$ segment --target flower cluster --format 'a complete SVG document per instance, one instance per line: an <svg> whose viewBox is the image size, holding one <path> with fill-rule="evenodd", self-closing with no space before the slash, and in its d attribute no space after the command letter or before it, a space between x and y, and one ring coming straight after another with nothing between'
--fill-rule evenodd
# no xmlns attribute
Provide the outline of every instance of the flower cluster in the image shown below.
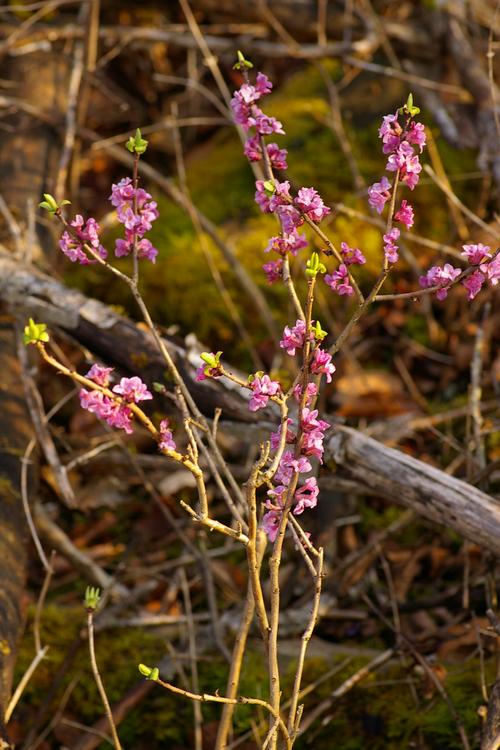
<svg viewBox="0 0 500 750"><path fill-rule="evenodd" d="M91 390L81 389L79 394L81 407L107 422L111 426L123 430L128 434L132 434L132 421L133 413L128 404L135 403L152 399L152 395L139 377L135 376L131 378L121 378L120 382L112 388L113 393L117 394L120 398L115 399L98 390ZM94 364L87 373L86 377L98 385L105 388L109 387L111 374L113 369Z"/></svg>
<svg viewBox="0 0 500 750"><path fill-rule="evenodd" d="M175 441L174 441L172 433L169 427L169 419L164 419L160 422L159 429L160 437L158 445L160 451L164 452L171 451L175 451L177 448Z"/></svg>
<svg viewBox="0 0 500 750"><path fill-rule="evenodd" d="M500 254L493 255L489 246L480 243L463 245L462 254L474 270L461 280L461 284L467 289L469 301L474 299L486 282L495 287L500 282ZM442 267L434 266L429 269L426 274L419 278L420 287L427 288L435 286L441 287L436 291L436 298L441 301L446 298L450 287L462 273L462 270L447 263Z"/></svg>
<svg viewBox="0 0 500 750"><path fill-rule="evenodd" d="M266 406L271 396L275 396L282 391L279 382L271 380L269 376L265 374L261 375L257 373L253 378L250 384L250 387L253 392L248 404L250 411L256 411Z"/></svg>
<svg viewBox="0 0 500 750"><path fill-rule="evenodd" d="M292 419L288 418L285 424L271 435L271 449L277 451L281 444L283 428L285 445L293 448L284 450L273 480L275 485L268 490L265 505L266 511L262 520L262 526L271 542L275 541L279 529L283 509L288 498L290 485L300 479L302 474L312 472L311 457L322 463L324 448L324 432L330 427L329 423L318 418L318 411L310 407L318 392L317 384L307 383L304 399L303 383L295 384L292 393L300 407L296 428ZM307 341L314 342L316 338L315 331L322 330L318 323L308 331L304 321L298 319L293 327L285 326L280 346L291 356L297 356L297 350L302 349ZM294 514L299 515L307 508L316 507L319 490L315 477L311 476L306 478L295 490L291 507ZM329 354L316 345L313 351L308 368L310 373L319 375L324 374L330 383L335 368Z"/></svg>
<svg viewBox="0 0 500 750"><path fill-rule="evenodd" d="M112 191L109 199L117 211L117 219L125 226L125 239L116 239L115 250L115 256L120 257L129 255L136 245L138 258L146 258L154 263L158 252L144 235L152 229L152 224L159 216L156 202L152 200L152 196L142 188L134 188L131 178L127 177L112 186Z"/></svg>
<svg viewBox="0 0 500 750"><path fill-rule="evenodd" d="M399 182L413 190L418 183L422 167L418 158L426 142L426 136L423 124L416 122L412 116L420 111L413 104L413 100L410 94L406 105L395 113L384 116L382 124L379 129L379 136L382 140L383 145L382 150L388 156L386 167L387 172L397 172L399 176ZM386 204L392 198L392 187L387 177L383 176L380 181L375 183L368 188L368 204L381 214ZM398 261L398 247L396 243L399 237L400 231L389 227L389 231L384 237L384 254L387 263L392 264ZM412 206L404 199L394 213L394 220L402 224L408 229L412 228L414 221L414 211ZM400 117L404 117L405 123L401 124Z"/></svg>
<svg viewBox="0 0 500 750"><path fill-rule="evenodd" d="M88 251L85 246L90 248L104 260L107 256L107 250L100 244L99 235L100 228L95 219L90 218L85 221L82 216L78 214L70 224L71 230L65 230L59 241L59 247L67 258L72 262L77 262L82 265L86 265L97 262L96 258L89 257Z"/></svg>
<svg viewBox="0 0 500 750"><path fill-rule="evenodd" d="M338 269L331 274L325 275L324 280L327 285L341 296L351 296L355 293L350 281L348 267L353 265L366 263L366 259L363 253L357 248L352 248L345 242L341 242L341 254L343 262L339 265Z"/></svg>
<svg viewBox="0 0 500 750"><path fill-rule="evenodd" d="M279 220L281 228L280 235L272 237L266 248L266 252L273 251L279 255L277 260L269 261L263 267L270 284L282 279L283 259L287 254L296 255L299 250L308 246L305 236L297 231L306 219L314 223L319 223L330 211L314 188L300 188L295 198L290 195L290 185L288 181L279 182L275 178L266 181L257 179L255 200L263 212L275 214ZM246 132L252 128L256 131L245 142L244 152L248 159L253 162L262 160L265 153L267 165L272 169L287 170L286 151L273 142L266 145L264 141L265 136L273 134L284 134L282 123L275 118L265 115L256 103L272 90L272 84L264 74L257 73L255 84L250 84L246 75L244 82L234 94L231 103L235 122L243 127Z"/></svg>

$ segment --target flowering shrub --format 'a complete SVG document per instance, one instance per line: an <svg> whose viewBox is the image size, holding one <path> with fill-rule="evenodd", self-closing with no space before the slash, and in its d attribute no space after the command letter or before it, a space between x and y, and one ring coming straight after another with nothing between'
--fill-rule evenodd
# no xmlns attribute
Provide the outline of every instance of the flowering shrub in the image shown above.
<svg viewBox="0 0 500 750"><path fill-rule="evenodd" d="M339 250L320 227L331 211L314 187L300 187L294 195L290 181L274 174L288 169L286 150L266 137L284 134L283 124L261 110L262 100L272 91L272 84L262 72L251 82L249 72L252 66L240 53L236 68L241 72L242 84L230 101L235 121L248 134L243 154L264 171L255 184L255 200L261 211L276 216L277 234L271 237L264 251L274 255L263 267L269 283L284 282L295 310L295 323L285 326L279 345L297 373L289 389L272 374L257 371L244 380L227 369L220 352L203 352L194 378L201 382L214 378L230 379L248 395L247 406L252 413L266 408L270 418L279 414L280 424L260 450L260 454L243 489L239 487L224 463L212 430L200 412L149 315L137 285L141 260L155 262L158 251L145 236L158 216L157 202L138 183L138 163L147 146L139 131L126 145L134 157L133 175L113 184L110 200L124 229L124 237L116 241L115 256L133 258L133 275L127 275L108 262L108 253L100 243L98 222L78 215L68 223L62 207L46 194L43 207L59 218L64 228L59 247L71 262L98 263L128 284L163 357L176 386L175 396L184 422L187 450L181 454L166 418L156 427L143 410L143 403L154 399L147 385L137 376L123 377L112 386L113 368L94 363L85 377L69 370L47 352L48 335L43 325L31 321L25 332L25 342L35 344L48 363L83 386L79 394L81 406L109 425L130 434L138 422L150 432L160 451L190 470L196 481L199 503L197 509L181 504L197 523L242 542L247 552L251 595L269 659L269 702L248 698L240 701L262 704L270 714L269 747L275 749L279 734L290 749L299 731L301 712L298 703L307 640L304 636L286 723L281 719L282 702L278 653L280 563L285 536L291 537L313 576L315 593L311 617L306 633L310 636L318 613L322 574L322 553L301 523L320 500L317 476L324 457L324 439L332 425L319 417L316 404L322 385L332 383L336 369L333 358L356 324L372 303L385 297L378 293L399 259L400 228L395 223L410 230L414 223L414 210L406 198L399 199L400 190L415 190L422 170L420 158L426 143L425 127L415 119L419 112L411 95L400 109L384 117L379 131L387 174L367 189L368 205L380 215L387 211L379 276L365 295L355 279L357 267L367 262L362 250L341 242ZM438 300L444 300L452 286L460 282L473 300L485 283L497 285L500 277L500 257L485 245L464 245L462 254L468 265L463 271L448 263L430 268L420 278L421 289L401 297L435 293ZM327 333L314 316L315 287L321 275L330 290L341 297L356 298L357 309L336 342L326 347ZM201 450L234 515L228 524L211 517L204 476L198 457ZM307 281L306 300L300 300L290 274L290 259L310 247L303 226L319 239L323 251L310 253L302 268ZM271 599L266 605L262 588L262 553L267 539L274 546L269 563ZM235 688L241 664L235 663L227 698L211 698L232 705L237 702ZM183 691L160 680L157 670L141 665L142 674L179 693ZM222 722L218 738L228 737L229 724ZM195 699L207 700L212 697L187 694Z"/></svg>

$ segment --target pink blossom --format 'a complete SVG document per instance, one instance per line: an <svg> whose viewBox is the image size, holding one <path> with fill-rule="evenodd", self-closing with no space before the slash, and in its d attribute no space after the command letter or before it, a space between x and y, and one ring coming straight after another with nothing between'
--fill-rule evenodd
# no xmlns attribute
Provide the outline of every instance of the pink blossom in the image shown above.
<svg viewBox="0 0 500 750"><path fill-rule="evenodd" d="M399 238L400 234L400 230L397 228L392 228L388 233L383 235L384 245L384 253L385 257L389 263L393 263L397 262L399 258L398 253L399 248L395 243Z"/></svg>
<svg viewBox="0 0 500 750"><path fill-rule="evenodd" d="M277 471L275 475L274 480L280 485L288 486L294 474L306 473L312 470L312 466L307 458L303 456L296 458L291 450L286 450L283 454Z"/></svg>
<svg viewBox="0 0 500 750"><path fill-rule="evenodd" d="M151 400L153 397L145 385L139 377L134 376L130 378L121 378L120 383L113 387L113 392L123 397L127 401L137 403L147 400Z"/></svg>
<svg viewBox="0 0 500 750"><path fill-rule="evenodd" d="M325 205L319 194L313 187L309 188L300 188L294 201L294 203L303 213L307 215L310 220L318 224L324 217L330 213L331 209Z"/></svg>
<svg viewBox="0 0 500 750"><path fill-rule="evenodd" d="M319 490L315 477L309 477L306 481L296 492L295 495L296 504L293 510L294 515L299 515L307 508L312 508L316 507Z"/></svg>
<svg viewBox="0 0 500 750"><path fill-rule="evenodd" d="M271 380L268 375L264 375L261 377L255 376L250 385L254 395L251 398L249 402L249 409L252 411L256 411L266 406L270 397L276 395L281 389L280 384L276 381Z"/></svg>
<svg viewBox="0 0 500 750"><path fill-rule="evenodd" d="M99 418L105 420L109 425L123 430L128 434L132 434L132 412L126 405L119 404L99 391L88 391L82 388L79 394L81 407L94 414Z"/></svg>
<svg viewBox="0 0 500 750"><path fill-rule="evenodd" d="M325 275L324 280L326 284L340 295L345 295L350 296L354 294L354 290L349 281L349 277L347 267L343 262L337 270L330 274Z"/></svg>
<svg viewBox="0 0 500 750"><path fill-rule="evenodd" d="M341 242L341 254L345 265L347 266L355 264L362 264L366 263L366 259L362 252L357 248L352 248L345 242Z"/></svg>
<svg viewBox="0 0 500 750"><path fill-rule="evenodd" d="M95 219L89 218L85 223L82 216L78 214L70 224L74 232L64 231L59 241L59 246L62 251L71 262L78 262L82 265L86 265L97 262L92 256L88 256L86 251L84 245L89 245L102 259L106 259L107 255L106 249L100 244L99 235L100 228Z"/></svg>
<svg viewBox="0 0 500 750"><path fill-rule="evenodd" d="M270 511L263 515L261 526L269 538L270 542L274 543L276 539L278 533L281 520L281 512L277 511Z"/></svg>
<svg viewBox="0 0 500 750"><path fill-rule="evenodd" d="M170 420L166 419L161 420L159 428L160 438L158 446L161 451L173 451L177 450L176 444L173 438L172 432L169 428L169 421Z"/></svg>
<svg viewBox="0 0 500 750"><path fill-rule="evenodd" d="M285 203L276 206L274 210L280 221L283 234L291 234L300 226L304 223L304 219L294 207ZM274 204L271 200L271 206Z"/></svg>
<svg viewBox="0 0 500 750"><path fill-rule="evenodd" d="M270 440L271 450L276 451L280 445L282 429L281 425L276 432L271 433ZM296 435L288 427L293 424L293 419L287 419L286 434L285 443L291 444L296 440Z"/></svg>
<svg viewBox="0 0 500 750"><path fill-rule="evenodd" d="M288 153L286 149L280 149L276 143L271 143L267 145L267 150L269 158L271 165L274 169L282 170L286 170L288 167L286 159Z"/></svg>
<svg viewBox="0 0 500 750"><path fill-rule="evenodd" d="M278 485L270 489L269 489L267 493L267 497L265 505L266 508L272 510L281 510L284 506L287 492L289 488L283 485Z"/></svg>
<svg viewBox="0 0 500 750"><path fill-rule="evenodd" d="M383 211L386 202L390 199L391 195L390 190L391 186L387 178L384 175L379 183L375 183L368 188L369 200L368 198L369 205L376 209L379 214Z"/></svg>
<svg viewBox="0 0 500 750"><path fill-rule="evenodd" d="M409 229L413 226L414 220L414 214L413 207L403 198L400 208L395 212L394 219L406 225L407 229Z"/></svg>
<svg viewBox="0 0 500 750"><path fill-rule="evenodd" d="M262 212L266 213L270 213L270 196L268 195L264 186L264 180L257 180L255 184L256 186L255 201L260 208Z"/></svg>
<svg viewBox="0 0 500 750"><path fill-rule="evenodd" d="M294 327L285 326L282 340L279 343L281 348L285 349L290 356L294 356L297 348L302 348L304 344L306 336L306 325L304 321L298 318Z"/></svg>
<svg viewBox="0 0 500 750"><path fill-rule="evenodd" d="M308 243L304 235L297 232L295 228L288 234L285 233L280 236L271 237L268 244L263 252L268 252L273 250L283 256L287 254L288 252L295 256L297 255L298 251L307 247Z"/></svg>
<svg viewBox="0 0 500 750"><path fill-rule="evenodd" d="M279 260L269 262L263 265L262 267L266 275L267 280L270 285L282 279L282 272L283 262L282 258L277 259Z"/></svg>
<svg viewBox="0 0 500 750"><path fill-rule="evenodd" d="M274 213L279 207L289 205L291 201L290 190L290 183L287 179L282 182L275 180L274 183L274 192L270 198L270 203L269 210Z"/></svg>
<svg viewBox="0 0 500 750"><path fill-rule="evenodd" d="M253 106L251 111L251 115L247 121L249 127L255 127L258 133L262 135L270 135L274 133L279 134L285 134L282 123L273 116L269 116L264 113L257 107Z"/></svg>
<svg viewBox="0 0 500 750"><path fill-rule="evenodd" d="M390 155L387 161L386 167L387 171L394 171L401 170L406 164L408 159L412 158L414 154L413 149L410 144L405 141L402 141L397 148L395 152Z"/></svg>
<svg viewBox="0 0 500 750"><path fill-rule="evenodd" d="M486 278L484 274L480 271L476 269L469 277L463 279L461 283L468 291L468 301L472 301L481 289L483 285Z"/></svg>
<svg viewBox="0 0 500 750"><path fill-rule="evenodd" d="M486 246L481 243L473 244L463 245L463 252L461 253L468 261L471 265L478 265L485 262L487 258L491 258L491 250L489 246Z"/></svg>
<svg viewBox="0 0 500 750"><path fill-rule="evenodd" d="M318 409L311 410L306 407L302 409L301 423L301 427L303 431L307 433L316 430L320 430L324 432L330 425L329 423L321 419L317 420L318 414Z"/></svg>
<svg viewBox="0 0 500 750"><path fill-rule="evenodd" d="M461 270L459 268L455 268L447 262L444 267L434 266L429 269L426 274L419 278L420 287L427 288L440 285L443 287L437 291L436 294L437 299L441 301L446 298L451 283L461 274Z"/></svg>
<svg viewBox="0 0 500 750"><path fill-rule="evenodd" d="M305 405L308 406L310 405L317 394L318 389L315 383L308 383L306 387L306 394ZM303 391L302 384L298 383L293 389L293 396L298 403L300 403Z"/></svg>
<svg viewBox="0 0 500 750"><path fill-rule="evenodd" d="M303 434L301 441L301 450L304 456L315 456L322 464L322 459L324 451L324 433L320 430L313 430Z"/></svg>
<svg viewBox="0 0 500 750"><path fill-rule="evenodd" d="M486 276L489 282L492 286L496 286L500 280L500 254L497 254L492 260L487 263L483 263L480 265L480 269Z"/></svg>
<svg viewBox="0 0 500 750"><path fill-rule="evenodd" d="M426 143L426 136L424 124L412 121L407 132L405 136L407 140L410 144L418 145L420 149L421 154Z"/></svg>
<svg viewBox="0 0 500 750"><path fill-rule="evenodd" d="M97 384L104 387L108 387L111 373L113 372L114 368L110 367L105 367L95 362L85 376Z"/></svg>
<svg viewBox="0 0 500 750"><path fill-rule="evenodd" d="M273 87L272 83L264 73L258 71L256 78L255 89L261 97L270 93Z"/></svg>
<svg viewBox="0 0 500 750"><path fill-rule="evenodd" d="M258 161L262 159L262 151L258 134L247 139L244 145L244 153L247 158L252 162Z"/></svg>
<svg viewBox="0 0 500 750"><path fill-rule="evenodd" d="M391 153L397 149L401 141L402 129L398 121L398 114L383 116L383 121L381 126L379 129L379 136L383 142L383 154Z"/></svg>
<svg viewBox="0 0 500 750"><path fill-rule="evenodd" d="M318 375L326 375L327 384L331 382L333 373L335 372L336 368L333 364L331 355L319 347L315 349L310 367L311 372Z"/></svg>
<svg viewBox="0 0 500 750"><path fill-rule="evenodd" d="M158 251L147 238L143 238L137 242L137 257L140 259L145 258L154 263L158 254ZM123 257L128 255L133 251L134 241L134 237L133 233L126 229L127 240L119 239L115 240L115 257Z"/></svg>

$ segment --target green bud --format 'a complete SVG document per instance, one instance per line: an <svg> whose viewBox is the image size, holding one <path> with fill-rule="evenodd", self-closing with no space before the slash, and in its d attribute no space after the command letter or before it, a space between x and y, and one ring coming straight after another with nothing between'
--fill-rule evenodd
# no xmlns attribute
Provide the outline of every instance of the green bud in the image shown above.
<svg viewBox="0 0 500 750"><path fill-rule="evenodd" d="M49 341L49 336L46 332L47 326L43 323L36 324L31 317L29 323L24 329L23 342L26 345L39 342L45 343Z"/></svg>
<svg viewBox="0 0 500 750"><path fill-rule="evenodd" d="M326 267L319 259L319 253L313 252L310 259L306 263L306 272L305 272L308 277L313 278L319 273L326 273Z"/></svg>
<svg viewBox="0 0 500 750"><path fill-rule="evenodd" d="M139 664L138 669L141 675L147 678L146 679L154 681L158 680L159 676L159 671L158 667L151 668L143 664Z"/></svg>
<svg viewBox="0 0 500 750"><path fill-rule="evenodd" d="M94 611L96 610L100 600L100 589L89 586L86 589L85 593L84 604L85 608L89 611Z"/></svg>
<svg viewBox="0 0 500 750"><path fill-rule="evenodd" d="M131 136L126 143L126 148L132 153L139 155L143 154L147 149L148 141L142 138L141 132L138 127L134 137Z"/></svg>
<svg viewBox="0 0 500 750"><path fill-rule="evenodd" d="M407 114L413 117L420 113L420 108L413 104L413 97L412 93L409 93L406 103L397 111L401 114Z"/></svg>
<svg viewBox="0 0 500 750"><path fill-rule="evenodd" d="M71 201L64 200L58 205L54 197L50 194L44 194L44 198L45 200L38 204L40 208L44 209L49 213L54 215L59 212L60 208L65 205L69 205Z"/></svg>
<svg viewBox="0 0 500 750"><path fill-rule="evenodd" d="M264 189L268 197L272 196L276 191L275 183L271 180L266 180L263 184Z"/></svg>
<svg viewBox="0 0 500 750"><path fill-rule="evenodd" d="M320 342L321 341L327 336L327 332L323 330L319 321L316 321L315 325L312 328L313 333L315 340Z"/></svg>
<svg viewBox="0 0 500 750"><path fill-rule="evenodd" d="M239 49L237 52L237 62L234 64L233 69L240 70L253 68L253 64L248 60L246 60L242 52Z"/></svg>

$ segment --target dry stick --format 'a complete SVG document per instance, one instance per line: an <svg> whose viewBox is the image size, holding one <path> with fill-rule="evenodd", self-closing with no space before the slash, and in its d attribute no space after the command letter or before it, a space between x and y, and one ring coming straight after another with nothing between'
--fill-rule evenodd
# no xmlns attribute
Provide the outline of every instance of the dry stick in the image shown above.
<svg viewBox="0 0 500 750"><path fill-rule="evenodd" d="M384 665L393 657L395 653L394 649L388 649L377 656L342 683L339 687L334 690L328 698L323 701L309 714L308 714L303 722L302 731L305 732L317 718L326 711L331 708L332 704L346 694L352 689L362 680ZM325 725L330 722L330 717L325 717L322 723Z"/></svg>
<svg viewBox="0 0 500 750"><path fill-rule="evenodd" d="M416 244L451 256L457 259L463 260L461 254L454 247L425 238L415 233L404 230L402 230L400 237L409 240ZM369 215L345 205L341 203L338 203L333 206L335 211L343 214L351 218L356 218L364 222L381 228L385 228L385 222L381 219Z"/></svg>
<svg viewBox="0 0 500 750"><path fill-rule="evenodd" d="M429 666L426 659L420 654L411 641L394 627L387 619L376 605L375 606L368 596L364 594L362 598L368 606L381 621L395 633L399 641L407 647L415 660L422 666L428 677L432 682L446 703L451 714L457 726L458 731L464 750L471 750L467 735L462 722L450 698L443 685L434 671Z"/></svg>
<svg viewBox="0 0 500 750"><path fill-rule="evenodd" d="M189 588L188 582L184 568L180 568L179 572L186 616L189 647L189 654L192 685L194 692L199 693L199 684L197 664L196 645L196 640ZM202 726L202 716L200 702L193 701L194 718L195 726L194 730L195 744L195 750L202 750L203 743Z"/></svg>
<svg viewBox="0 0 500 750"><path fill-rule="evenodd" d="M493 50L493 37L500 8L500 1L497 0L492 24L491 24L488 41L488 47L486 55L487 59L488 76L488 80L490 88L491 98L494 120L498 139L500 143L500 120L496 98L497 88L494 81L494 71L493 62L495 54Z"/></svg>
<svg viewBox="0 0 500 750"><path fill-rule="evenodd" d="M321 593L323 568L323 549L320 548L316 566L315 587L315 592L310 620L307 627L302 636L300 652L299 651L298 663L295 675L287 728L293 740L297 735L299 730L300 716L297 708L307 648L317 621L319 609Z"/></svg>
<svg viewBox="0 0 500 750"><path fill-rule="evenodd" d="M230 703L234 705L253 705L265 708L276 720L285 740L287 750L291 750L291 741L286 727L278 712L276 712L272 705L264 700L256 698L250 698L243 696L239 696L236 698L232 698L208 694L198 694L188 691L166 682L158 677L155 682L166 689L177 694L182 695L192 700L202 702L213 702L225 704Z"/></svg>
<svg viewBox="0 0 500 750"><path fill-rule="evenodd" d="M66 122L65 132L62 149L57 171L54 193L57 202L60 202L65 196L65 189L69 167L74 150L76 137L77 117L77 111L84 69L84 48L82 42L76 41L73 59L73 64L70 78L67 101Z"/></svg>
<svg viewBox="0 0 500 750"><path fill-rule="evenodd" d="M42 449L48 463L53 471L59 491L60 498L68 508L74 508L78 505L69 479L66 467L61 463L52 437L48 428L41 395L34 381L29 372L29 364L27 351L18 332L17 337L17 349L18 359L21 366L21 377L32 423L34 428L38 443Z"/></svg>
<svg viewBox="0 0 500 750"><path fill-rule="evenodd" d="M483 422L481 412L481 403L482 391L481 382L485 344L485 324L490 313L491 307L491 303L486 303L483 311L482 320L478 325L474 345L473 355L471 365L470 411L473 425L473 433L476 452L476 458L480 472L484 470L486 466L486 459L484 445L482 438L481 431Z"/></svg>
<svg viewBox="0 0 500 750"><path fill-rule="evenodd" d="M258 527L256 495L257 477L267 457L264 450L259 460L253 466L246 488L248 511L248 534L247 555L250 583L252 587L257 616L264 644L268 644L269 634L269 622L263 595L260 575L263 553L266 545L266 536ZM261 549L262 554L258 554Z"/></svg>
<svg viewBox="0 0 500 750"><path fill-rule="evenodd" d="M20 259L22 256L22 235L21 228L11 212L2 195L0 195L0 211L7 225L13 240L15 249L15 256Z"/></svg>
<svg viewBox="0 0 500 750"><path fill-rule="evenodd" d="M227 697L234 700L237 696L241 671L249 630L253 619L255 608L253 590L250 579L247 586L247 593L239 628L236 637L231 657L230 666L226 690ZM231 728L234 709L234 704L229 703L224 705L218 729L214 750L227 750L228 742L228 738ZM262 553L265 545L261 545Z"/></svg>
<svg viewBox="0 0 500 750"><path fill-rule="evenodd" d="M426 144L433 167L437 175L447 187L450 192L452 192L451 184L447 175L436 143L431 128L426 128ZM469 230L467 225L463 218L461 213L455 203L450 200L449 196L446 196L448 207L459 237L462 241L466 241L469 236Z"/></svg>
<svg viewBox="0 0 500 750"><path fill-rule="evenodd" d="M198 215L193 210L193 204L187 182L182 146L178 128L174 127L172 132L173 136L177 168L181 190L187 198L188 214L199 240L199 244L205 258L216 287L242 339L245 343L252 360L255 370L264 369L262 361L243 322L239 312L225 284L221 274L213 258L201 226ZM172 116L177 119L177 107L172 104Z"/></svg>
<svg viewBox="0 0 500 750"><path fill-rule="evenodd" d="M456 195L436 174L430 165L425 164L423 168L435 183L452 203L460 209L465 216L491 236L498 240L498 230L494 229L485 222L466 206Z"/></svg>
<svg viewBox="0 0 500 750"><path fill-rule="evenodd" d="M110 706L99 671L96 659L94 640L94 628L93 617L94 611L88 608L87 615L88 636L89 650L91 665L95 680L104 706L105 712L109 722L115 750L122 750Z"/></svg>
<svg viewBox="0 0 500 750"><path fill-rule="evenodd" d="M33 659L18 684L10 700L5 712L5 723L8 724L13 712L33 674L47 653L49 646L42 647L41 643L40 628L40 621L41 615L45 602L46 595L50 584L53 573L53 569L52 565L54 553L52 553L50 562L45 575L43 583L37 603L35 612L34 625L35 655Z"/></svg>

